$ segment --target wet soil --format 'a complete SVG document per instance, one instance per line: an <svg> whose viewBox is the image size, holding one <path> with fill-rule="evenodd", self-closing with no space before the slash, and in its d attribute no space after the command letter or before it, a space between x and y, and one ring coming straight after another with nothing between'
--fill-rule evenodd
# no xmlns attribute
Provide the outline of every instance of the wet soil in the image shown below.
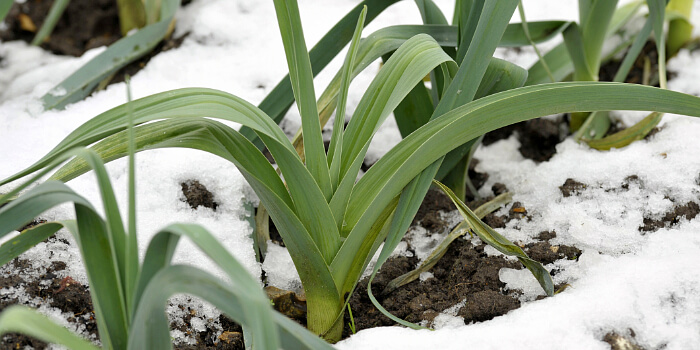
<svg viewBox="0 0 700 350"><path fill-rule="evenodd" d="M642 51L635 61L628 75L624 81L625 83L642 84L647 83L652 86L659 87L658 67L658 53L656 49L656 45L654 41L648 41L643 48ZM612 81L623 60L611 60L601 66L599 76L599 81ZM649 71L648 81L645 81L645 64L649 64ZM667 79L671 79L677 75L672 71L667 71Z"/></svg>
<svg viewBox="0 0 700 350"><path fill-rule="evenodd" d="M693 220L700 212L700 205L695 202L687 202L687 203L675 206L669 211L665 213L662 217L657 219L646 217L643 220L643 225L639 227L639 232L648 233L656 231L659 229L671 227L677 224L683 220Z"/></svg>
<svg viewBox="0 0 700 350"><path fill-rule="evenodd" d="M685 203L675 205L670 210L659 217L643 217L643 224L637 229L643 234L654 232L662 228L667 228L672 227L685 220L694 220L700 213L700 206L698 202L690 201ZM559 186L561 192L564 197L577 196L588 187L588 185L570 178L568 178L563 185ZM631 184L635 184L636 186L643 187L644 185L640 178L636 175L627 176L619 189L609 189L605 191L624 191L628 190ZM674 201L671 197L669 200Z"/></svg>
<svg viewBox="0 0 700 350"><path fill-rule="evenodd" d="M487 146L501 140L506 139L515 133L521 145L519 151L524 158L539 162L548 161L556 152L556 146L569 135L568 120L566 116L561 121L541 118L525 121L500 128L485 135L482 144ZM651 73L648 79L650 85L658 87L658 55L654 41L648 41L633 66L625 81L629 83L640 84L644 83L644 71L645 61L649 61L650 67L649 72ZM622 60L612 60L601 66L599 74L599 81L611 81L619 68ZM620 131L625 128L613 123L607 135ZM667 78L671 79L677 74L671 71L667 71ZM651 137L659 129L655 128L647 137Z"/></svg>
<svg viewBox="0 0 700 350"><path fill-rule="evenodd" d="M64 262L53 262L47 267L34 267L29 261L16 258L1 269L2 273L0 277L0 289L13 287L23 289L28 296L33 299L29 303L39 302L44 305L60 309L63 313L73 314L67 317L68 322L82 325L84 332L94 339L98 338L97 327L88 288L74 281L70 276L60 277L60 271L64 270L66 266ZM27 336L15 333L11 333L3 336L0 342L0 349L18 349L30 346L36 349L43 349L47 347L46 343ZM20 304L26 304L27 300L20 300L12 294L3 293L0 297L0 311L11 305ZM26 278L27 274L36 275L36 278Z"/></svg>
<svg viewBox="0 0 700 350"><path fill-rule="evenodd" d="M499 280L499 270L504 267L521 269L522 265L516 260L509 260L502 256L488 256L484 251L485 245L480 243L474 245L470 239L459 239L451 244L446 254L431 270L433 277L423 281L417 280L407 284L385 295L380 293L391 280L416 268L419 261L415 256L400 256L389 259L381 268L372 285L373 293L384 307L395 316L410 322L431 326L436 317L447 310L467 323L486 321L505 314L520 307L519 292L514 290L504 291L505 284ZM369 328L396 324L376 309L367 295L368 280L364 279L359 284L350 301L356 331ZM436 190L431 189L423 203L414 222L434 232L443 232L450 229L444 221L434 220L440 210L452 210L452 204L448 197ZM574 247L549 245L548 240L556 236L555 232L542 232L539 237L543 240L522 247L530 256L546 264L561 259L576 259L582 252ZM527 219L518 202L513 204L507 216L496 216L490 213L484 220L492 225L504 225L508 221L514 219ZM489 199L467 203L472 209ZM350 331L347 327L343 336L349 336ZM349 315L346 315L346 324L351 322ZM502 190L501 185L495 187Z"/></svg>
<svg viewBox="0 0 700 350"><path fill-rule="evenodd" d="M481 142L485 146L490 145L500 140L509 138L515 132L520 143L519 151L524 158L530 159L536 162L544 162L549 160L556 152L556 145L563 141L569 134L569 129L567 125L558 120L539 118L514 124L498 129L486 134Z"/></svg>
<svg viewBox="0 0 700 350"><path fill-rule="evenodd" d="M108 45L118 40L121 36L116 0L71 0L48 39L40 47L59 55L81 56L85 51L98 47ZM31 42L44 21L54 1L50 0L27 0L21 4L17 2L13 5L6 18L7 29L0 32L0 41L21 40Z"/></svg>
<svg viewBox="0 0 700 350"><path fill-rule="evenodd" d="M214 196L206 187L196 180L187 180L180 184L184 196L184 200L192 209L196 209L201 206L211 209L215 211L219 204L214 200Z"/></svg>
<svg viewBox="0 0 700 350"><path fill-rule="evenodd" d="M121 38L121 33L118 15L117 2L113 0L71 0L51 34L40 46L45 49L58 55L81 56L88 50L103 46L108 46ZM7 26L4 30L0 30L0 41L6 41L19 40L31 42L44 21L54 0L28 0L22 3L15 2L7 16L5 22ZM186 35L176 38L170 37L163 40L148 54L118 71L110 81L110 84L121 82L128 76L132 76L144 67L157 54L180 46ZM192 1L184 0L181 5L185 5Z"/></svg>

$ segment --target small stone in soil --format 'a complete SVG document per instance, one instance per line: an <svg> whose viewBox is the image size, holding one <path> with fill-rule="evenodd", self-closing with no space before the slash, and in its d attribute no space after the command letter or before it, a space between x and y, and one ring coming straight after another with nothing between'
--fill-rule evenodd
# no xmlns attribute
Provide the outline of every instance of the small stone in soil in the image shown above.
<svg viewBox="0 0 700 350"><path fill-rule="evenodd" d="M587 187L587 185L570 178L568 178L562 186L558 186L561 192L564 197L568 197L577 195L583 190Z"/></svg>
<svg viewBox="0 0 700 350"><path fill-rule="evenodd" d="M608 333L603 337L603 341L607 343L611 346L611 350L643 350L643 348L637 344L634 340L635 336L635 332L631 329L629 329L630 335L621 335L613 331Z"/></svg>

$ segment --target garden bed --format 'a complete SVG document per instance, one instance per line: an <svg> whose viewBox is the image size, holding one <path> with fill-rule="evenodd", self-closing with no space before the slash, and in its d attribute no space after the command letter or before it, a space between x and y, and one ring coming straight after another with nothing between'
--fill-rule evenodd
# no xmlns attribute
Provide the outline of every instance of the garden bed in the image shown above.
<svg viewBox="0 0 700 350"><path fill-rule="evenodd" d="M678 349L695 347L700 341L700 274L696 269L700 244L700 157L700 120L667 114L654 134L623 149L601 152L577 143L568 135L565 116L557 115L526 122L487 135L469 174L482 197L489 198L507 190L513 194L513 201L483 219L549 269L559 294L546 299L536 280L517 260L506 257L470 235L456 240L430 273L384 296L380 293L391 279L414 269L462 218L444 194L431 189L405 238L374 280L372 290L386 309L402 319L438 329L434 333L398 327L373 306L366 293L367 279L361 281L350 302L353 318L346 313L346 323L354 323L357 335L347 328L338 349L506 348L515 345L526 349L607 348L622 337L644 349ZM278 27L267 25L275 15L270 2L196 0L177 13L178 24L173 37L182 39L177 46L140 63L141 72L130 71L134 98L177 88L199 86L221 89L257 104L287 71ZM260 282L301 294L301 286L286 248L274 239L264 263L255 262L250 225L258 199L235 166L215 156L192 150L166 149L137 154L138 225L141 250L157 230L172 222L196 222L209 229ZM0 43L0 121L0 149L0 178L4 178L34 162L84 121L126 101L125 84L115 83L62 111L43 111L37 99L102 48L92 48L80 58L58 57L18 41ZM0 309L16 303L37 307L89 339L98 339L85 272L71 235L62 231L0 269ZM243 349L241 328L211 306L186 295L170 299L171 334L180 349ZM332 8L320 0L300 2L307 43L314 43L356 2L342 1ZM683 51L668 64L676 73L668 88L700 96L700 53ZM525 2L529 19L576 19L575 2L552 1L546 5ZM421 20L412 2L401 2L376 19L364 33L395 23L417 23ZM365 161L365 169L401 139L391 117L379 132ZM122 211L126 209L127 161L119 160L107 164ZM197 265L223 277L223 273L188 243L175 254L177 262ZM376 62L352 84L347 110L353 110L380 65ZM94 203L101 203L93 175L87 174L68 182L69 186ZM526 67L536 58L531 48L501 49L496 53ZM47 346L30 338L14 334L1 337L0 349ZM316 78L317 92L328 83L343 62L337 59ZM72 217L72 206L63 205L45 213L36 220L52 220ZM293 106L281 126L290 137L300 126L299 114ZM614 113L622 129L645 117L640 112ZM450 1L437 2L448 12ZM472 209L481 203L470 195ZM538 13L537 5L552 10ZM0 192L10 191L11 185L0 188Z"/></svg>

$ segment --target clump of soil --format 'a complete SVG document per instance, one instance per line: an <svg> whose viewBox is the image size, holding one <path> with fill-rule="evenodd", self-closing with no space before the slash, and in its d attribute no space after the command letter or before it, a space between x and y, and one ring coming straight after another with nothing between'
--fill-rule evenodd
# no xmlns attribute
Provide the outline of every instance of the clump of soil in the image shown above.
<svg viewBox="0 0 700 350"><path fill-rule="evenodd" d="M583 252L579 249L572 246L560 245L558 246L549 244L547 240L542 242L530 243L524 246L524 250L528 255L528 256L544 265L549 264L561 259L574 260L578 258Z"/></svg>
<svg viewBox="0 0 700 350"><path fill-rule="evenodd" d="M499 270L504 267L521 268L518 262L499 257L486 255L483 244L475 246L463 240L458 240L451 244L446 254L431 271L435 277L422 282L417 280L399 288L387 295L376 295L393 279L415 268L418 261L415 257L398 257L390 259L382 267L374 281L372 288L377 299L389 312L402 319L415 323L423 321L431 322L441 312L466 299L466 304L458 311L458 315L465 318L465 322L488 320L519 307L520 303L514 294L501 291L505 285L499 279ZM359 284L349 303L353 311L356 330L375 327L394 325L394 322L385 316L373 306L367 294L367 278Z"/></svg>
<svg viewBox="0 0 700 350"><path fill-rule="evenodd" d="M544 162L549 160L556 152L556 145L560 143L568 134L568 128L560 128L561 122L542 118L528 120L498 129L486 134L481 142L485 146L490 145L500 140L510 137L513 133L517 133L517 138L521 145L518 150L524 158L530 159L536 162Z"/></svg>
<svg viewBox="0 0 700 350"><path fill-rule="evenodd" d="M613 331L608 333L603 337L603 341L607 343L611 346L611 350L643 350L644 348L638 345L634 339L636 335L634 330L630 329L628 335L622 335L617 333Z"/></svg>
<svg viewBox="0 0 700 350"><path fill-rule="evenodd" d="M639 227L639 231L643 233L653 232L659 229L676 225L684 218L687 220L693 220L700 212L700 205L695 202L689 202L684 204L673 207L670 211L666 213L659 219L655 219L647 217L643 218L643 225Z"/></svg>
<svg viewBox="0 0 700 350"><path fill-rule="evenodd" d="M214 196L206 187L196 180L188 180L181 183L182 192L185 197L184 201L188 203L192 209L196 209L200 206L216 210L219 204L214 200Z"/></svg>
<svg viewBox="0 0 700 350"><path fill-rule="evenodd" d="M583 190L588 186L583 183L577 181L571 178L567 178L565 182L562 186L558 186L564 198L565 197L569 197L578 195Z"/></svg>

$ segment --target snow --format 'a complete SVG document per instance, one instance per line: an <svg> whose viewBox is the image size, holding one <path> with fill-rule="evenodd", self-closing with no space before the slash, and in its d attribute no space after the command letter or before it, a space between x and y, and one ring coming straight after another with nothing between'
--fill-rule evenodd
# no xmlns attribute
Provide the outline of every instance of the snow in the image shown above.
<svg viewBox="0 0 700 350"><path fill-rule="evenodd" d="M335 346L339 349L378 349L473 348L494 349L517 346L523 349L608 349L601 337L612 330L622 334L633 328L637 342L645 348L688 349L700 343L700 272L696 267L700 260L700 220L681 220L677 225L644 234L637 231L645 218L658 218L679 203L700 202L700 161L698 157L700 121L682 116L666 115L660 126L663 130L649 139L607 152L596 151L568 139L557 146L557 153L550 161L538 164L521 156L516 136L479 149L475 155L480 161L477 170L491 175L482 189L484 196L496 181L505 184L533 219L509 222L500 232L513 241L528 243L542 230L555 230L558 236L550 243L576 246L584 252L577 261L558 261L545 267L559 271L553 281L571 285L555 297L535 301L541 290L527 271L504 269L499 273L507 288L522 290L523 307L489 321L466 325L455 315L458 309L445 311L434 320L435 332L392 327L363 330ZM132 79L131 88L134 99L176 88L199 86L223 90L258 104L288 70L271 2L250 0L197 0L178 11L176 35L190 33L180 48L158 54ZM193 222L204 226L256 277L264 272L272 286L299 291L301 286L287 250L271 243L265 264L256 263L245 202L258 200L234 165L214 156L194 150L168 149L137 154L138 229L142 255L151 236L171 222ZM43 111L37 98L105 48L93 49L80 58L59 57L19 42L1 42L0 47L0 137L0 178L8 177L40 158L76 127L95 116L126 101L125 84L115 84L61 111ZM322 1L306 0L299 3L309 49L340 18L359 2L355 0ZM52 239L27 252L24 257L37 261L57 260L67 262L66 274L83 283L87 282L77 248ZM669 81L668 88L700 96L700 53L683 51L669 63L668 69L678 72L678 78ZM524 0L528 20L558 19L577 20L577 6L574 0ZM365 35L388 25L421 22L413 1L404 1L394 5L365 28ZM219 206L216 211L200 207L194 211L181 200L180 182L196 179L212 192ZM395 254L411 254L409 244L419 259L424 259L447 233L427 235L422 228L412 228ZM191 319L194 328L217 327L218 311L207 304L179 295L167 311L177 313L179 303L192 305L198 314ZM392 117L388 119L369 148L368 161L376 160L401 139ZM176 261L224 275L185 239L176 255ZM122 211L126 208L126 162L120 159L107 165ZM351 114L380 65L375 62L352 83L347 112ZM102 210L93 174L87 174L67 183ZM523 48L520 53L499 48L497 55L527 67L537 58L531 48ZM316 79L317 97L340 67L345 50ZM559 189L569 177L588 186L576 196L564 197ZM71 206L63 205L40 215L46 221L73 217ZM294 134L301 123L295 106L283 122L286 133ZM627 127L647 114L636 112L613 113ZM448 18L452 17L451 0L436 1ZM700 2L696 1L692 22L700 24ZM14 295L23 291L6 287L0 295ZM171 336L187 341L185 334L174 329ZM541 45L543 51L556 44L556 40ZM60 311L41 309L61 319ZM16 184L0 187L0 192L10 191ZM63 230L58 238L73 239ZM445 213L445 220L454 220L455 214ZM420 280L431 278L431 273L423 273ZM638 181L626 180L636 174ZM497 254L488 247L486 254Z"/></svg>

